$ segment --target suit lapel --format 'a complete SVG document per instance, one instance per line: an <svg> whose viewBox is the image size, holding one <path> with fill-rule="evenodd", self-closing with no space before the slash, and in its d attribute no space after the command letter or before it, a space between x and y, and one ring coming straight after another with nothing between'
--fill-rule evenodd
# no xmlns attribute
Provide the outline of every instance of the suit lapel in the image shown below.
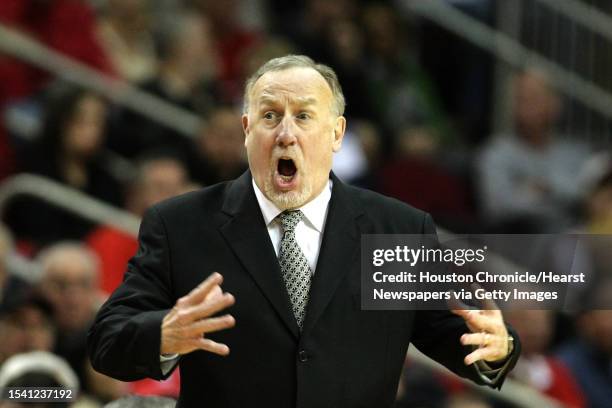
<svg viewBox="0 0 612 408"><path fill-rule="evenodd" d="M307 313L303 331L305 333L312 329L332 298L340 283L350 268L353 260L357 257L360 244L360 235L356 220L361 213L354 205L345 185L332 173L333 187L324 233L316 268L311 287Z"/></svg>
<svg viewBox="0 0 612 408"><path fill-rule="evenodd" d="M249 272L259 288L270 302L289 331L297 338L299 337L299 329L295 320L275 252L270 240L260 208L253 190L250 171L248 171L230 185L224 201L223 212L231 216L230 220L220 227L220 232L245 268Z"/></svg>

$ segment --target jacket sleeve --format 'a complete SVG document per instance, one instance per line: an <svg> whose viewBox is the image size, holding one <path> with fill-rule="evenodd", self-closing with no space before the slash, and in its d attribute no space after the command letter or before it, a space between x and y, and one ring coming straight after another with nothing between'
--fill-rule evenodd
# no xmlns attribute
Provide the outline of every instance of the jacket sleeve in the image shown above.
<svg viewBox="0 0 612 408"><path fill-rule="evenodd" d="M148 377L156 379L167 378L172 371L162 374L160 361L161 324L164 317L175 304L172 294L171 269L170 256L166 229L162 218L154 206L147 211L142 221L139 234L139 247L135 256L130 260L122 283L100 309L88 334L88 354L94 369L102 373L123 381L132 381Z"/></svg>
<svg viewBox="0 0 612 408"><path fill-rule="evenodd" d="M507 326L508 332L514 339L514 350L501 365L500 369L495 371L495 375L491 378L477 368L475 363L467 367L464 363L464 357L473 351L472 346L463 346L460 342L461 335L470 331L463 319L447 310L419 310L416 315L413 330L414 335L411 341L420 351L462 377L468 378L477 383L499 389L508 373L514 366L520 354L521 348L520 341L516 333L512 328ZM430 215L424 217L423 234L435 234L435 227Z"/></svg>

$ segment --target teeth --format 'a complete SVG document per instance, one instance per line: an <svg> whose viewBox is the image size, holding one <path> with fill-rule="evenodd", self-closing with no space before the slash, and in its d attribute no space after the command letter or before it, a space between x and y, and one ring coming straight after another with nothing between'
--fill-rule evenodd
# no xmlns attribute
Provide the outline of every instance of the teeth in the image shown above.
<svg viewBox="0 0 612 408"><path fill-rule="evenodd" d="M293 178L293 176L288 176L280 175L281 179L284 181L291 181Z"/></svg>

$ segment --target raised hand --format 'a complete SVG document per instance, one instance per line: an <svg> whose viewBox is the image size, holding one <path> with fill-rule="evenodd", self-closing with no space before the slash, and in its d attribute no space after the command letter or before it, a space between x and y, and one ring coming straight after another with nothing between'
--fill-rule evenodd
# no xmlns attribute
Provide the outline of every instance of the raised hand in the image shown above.
<svg viewBox="0 0 612 408"><path fill-rule="evenodd" d="M483 300L484 310L474 310L458 301L452 301L451 312L460 316L464 319L471 332L462 335L460 340L462 345L468 345L479 346L476 350L466 356L464 360L466 365L471 365L477 361L482 360L489 362L494 362L506 359L510 352L508 332L501 312L493 300Z"/></svg>
<svg viewBox="0 0 612 408"><path fill-rule="evenodd" d="M236 320L229 314L217 317L211 317L216 313L234 304L235 300L232 294L223 293L220 286L223 280L222 275L215 272L185 296L179 299L173 308L163 319L161 330L161 354L185 354L199 349L226 356L230 351L228 346L207 338L205 334L233 327Z"/></svg>

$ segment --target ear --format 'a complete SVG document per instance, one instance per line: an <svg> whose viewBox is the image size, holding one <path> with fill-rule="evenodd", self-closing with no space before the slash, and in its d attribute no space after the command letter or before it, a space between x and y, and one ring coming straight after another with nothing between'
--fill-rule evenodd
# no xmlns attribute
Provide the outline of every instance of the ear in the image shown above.
<svg viewBox="0 0 612 408"><path fill-rule="evenodd" d="M332 148L333 152L337 152L340 150L343 138L346 128L346 120L344 116L340 116L336 119L336 123L334 127L333 134L333 139Z"/></svg>
<svg viewBox="0 0 612 408"><path fill-rule="evenodd" d="M245 139L244 144L246 148L248 138L250 131L249 125L248 114L244 112L241 118L242 125L245 136Z"/></svg>

